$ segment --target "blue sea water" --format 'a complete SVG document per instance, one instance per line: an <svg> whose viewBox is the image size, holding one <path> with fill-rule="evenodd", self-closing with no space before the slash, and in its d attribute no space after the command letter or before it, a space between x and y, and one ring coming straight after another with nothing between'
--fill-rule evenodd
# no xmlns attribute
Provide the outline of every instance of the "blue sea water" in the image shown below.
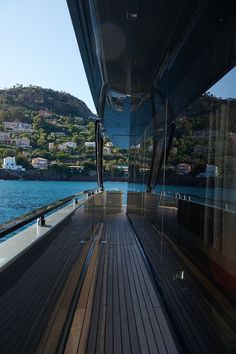
<svg viewBox="0 0 236 354"><path fill-rule="evenodd" d="M92 189L97 187L96 182L78 182L56 181L14 181L0 180L0 224L20 216L40 207L82 191ZM165 190L166 194L182 193L183 194L190 195L192 200L196 200L200 202L206 200L207 204L211 199L235 204L236 200L236 190L230 189L218 189L208 188L208 189L196 187L172 186L165 186ZM128 183L116 182L105 182L104 184L106 190L118 189L126 193L128 189ZM145 191L145 186L136 184L131 187L131 190L141 191ZM159 194L162 190L162 186L157 186L155 191ZM126 197L124 197L123 203L126 204ZM222 205L218 205L214 203L217 207Z"/></svg>
<svg viewBox="0 0 236 354"><path fill-rule="evenodd" d="M56 181L16 181L0 180L0 224L18 217L40 207L82 191L92 189L97 187L96 182L78 182ZM126 193L128 184L127 183L113 182L105 182L105 187L107 190L118 189Z"/></svg>

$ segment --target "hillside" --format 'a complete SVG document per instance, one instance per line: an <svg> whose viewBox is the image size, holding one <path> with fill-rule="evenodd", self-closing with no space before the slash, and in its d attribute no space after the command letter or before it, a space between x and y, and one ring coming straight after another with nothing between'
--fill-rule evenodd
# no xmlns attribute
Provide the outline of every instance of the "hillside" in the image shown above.
<svg viewBox="0 0 236 354"><path fill-rule="evenodd" d="M25 168L27 173L24 174L24 178L49 179L60 179L95 178L95 167L94 128L95 116L89 109L84 102L67 93L52 90L34 86L25 87L18 85L10 89L0 90L0 167L4 158L10 156L16 158L17 164ZM123 172L116 168L118 161L120 165L127 165L128 159L128 155L112 146L112 144L105 147L104 158L104 165L105 171L108 175L112 175L115 169L118 175L122 177ZM48 163L48 167L47 171L41 171L43 176L37 174L32 165L32 159L37 157L47 159ZM0 170L0 178L16 178L17 172L5 175L6 171Z"/></svg>
<svg viewBox="0 0 236 354"><path fill-rule="evenodd" d="M9 110L10 112L19 110L23 113L25 111L38 111L42 110L51 112L57 115L79 116L86 119L93 115L89 108L88 108L84 102L66 92L61 92L36 86L31 86L25 87L18 85L12 88L8 89L0 90L0 110L1 116L7 116ZM17 117L12 117L13 120Z"/></svg>
<svg viewBox="0 0 236 354"><path fill-rule="evenodd" d="M10 89L0 90L0 166L4 158L9 156L16 157L17 164L22 165L27 171L27 178L32 177L33 169L31 160L37 156L48 160L48 173L51 173L52 178L94 178L95 174L94 121L94 116L84 102L67 93L52 90L34 86L24 87L19 85ZM194 101L176 120L176 130L167 165L167 175L176 176L176 166L180 163L186 163L191 165L191 175L195 176L204 171L207 163L216 164L219 168L221 176L226 168L231 174L232 166L232 159L236 146L236 99L225 100L206 94ZM113 146L109 141L105 139L104 160L104 176L122 178L127 176L129 157L129 151L121 150ZM137 155L146 157L145 168L151 163L152 139L148 138L141 146L137 147ZM136 165L136 176L141 179L144 172L141 158ZM225 145L225 140L227 144L227 151L220 147ZM7 178L1 170L0 178ZM43 178L50 178L43 170ZM208 137L211 130L211 138Z"/></svg>

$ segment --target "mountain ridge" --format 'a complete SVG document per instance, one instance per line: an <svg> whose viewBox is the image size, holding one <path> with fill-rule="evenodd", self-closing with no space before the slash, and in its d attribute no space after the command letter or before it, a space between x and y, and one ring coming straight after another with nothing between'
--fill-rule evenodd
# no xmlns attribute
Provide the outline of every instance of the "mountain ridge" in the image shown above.
<svg viewBox="0 0 236 354"><path fill-rule="evenodd" d="M89 119L94 119L95 116L83 101L68 93L64 92L32 85L28 86L17 85L10 88L4 89L0 89L0 112L7 112L8 110L13 108L24 111L24 110L31 111L47 111L57 115L78 116L82 118Z"/></svg>

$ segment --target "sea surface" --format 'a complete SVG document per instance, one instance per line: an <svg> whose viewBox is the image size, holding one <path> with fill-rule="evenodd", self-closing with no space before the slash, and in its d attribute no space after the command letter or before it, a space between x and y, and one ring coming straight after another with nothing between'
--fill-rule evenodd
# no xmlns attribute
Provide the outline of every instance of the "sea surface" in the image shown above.
<svg viewBox="0 0 236 354"><path fill-rule="evenodd" d="M97 188L96 182L89 182L45 181L38 181L0 180L0 224L13 219L19 216L27 213L33 210L82 191ZM110 190L119 189L126 193L128 185L127 183L115 182L104 182L105 189Z"/></svg>
<svg viewBox="0 0 236 354"><path fill-rule="evenodd" d="M0 224L13 219L19 216L27 213L35 209L79 192L95 188L97 187L96 182L82 182L52 181L30 181L0 180ZM230 189L217 189L197 187L171 186L165 186L165 194L171 194L180 193L191 197L191 199L200 202L213 203L220 208L222 203L229 203L229 205L236 205L236 190ZM121 190L126 195L128 187L128 183L116 182L105 182L104 184L106 190ZM141 191L145 191L145 186L136 184L132 186L131 190ZM162 186L157 186L155 190L158 193L162 192ZM126 204L126 196L124 196L123 204ZM219 201L218 206L214 201Z"/></svg>

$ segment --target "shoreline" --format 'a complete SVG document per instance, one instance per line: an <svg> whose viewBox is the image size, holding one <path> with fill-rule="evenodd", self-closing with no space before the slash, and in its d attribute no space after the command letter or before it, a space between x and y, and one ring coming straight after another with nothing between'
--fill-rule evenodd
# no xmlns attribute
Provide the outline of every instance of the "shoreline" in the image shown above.
<svg viewBox="0 0 236 354"><path fill-rule="evenodd" d="M63 173L59 173L54 171L42 170L16 171L12 171L0 169L0 180L13 180L36 181L69 181L73 182L77 181L84 182L96 182L97 180L96 176L83 176L73 175L69 176ZM104 183L105 181L116 182L128 182L128 178L124 177L117 177L108 176L104 177Z"/></svg>
<svg viewBox="0 0 236 354"><path fill-rule="evenodd" d="M53 171L49 170L39 170L17 171L12 171L0 169L0 180L24 180L29 181L61 181L96 182L97 180L96 176L91 176L69 175L64 172ZM236 188L236 183L231 179L224 180L220 177L216 178L198 178L194 176L188 176L172 175L166 177L165 184L166 186L170 185L177 186L193 187L216 188ZM104 175L104 182L108 181L111 182L125 182L129 183L129 177L108 176ZM142 178L136 179L135 183L139 184L144 182ZM161 180L157 184L161 185Z"/></svg>

